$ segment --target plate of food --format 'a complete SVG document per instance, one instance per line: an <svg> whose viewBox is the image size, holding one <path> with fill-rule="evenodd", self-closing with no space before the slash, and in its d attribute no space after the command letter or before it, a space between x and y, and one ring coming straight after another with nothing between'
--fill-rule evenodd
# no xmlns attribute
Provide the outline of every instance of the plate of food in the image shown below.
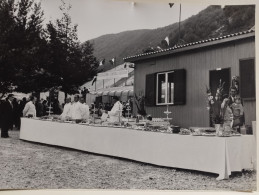
<svg viewBox="0 0 259 195"><path fill-rule="evenodd" d="M198 132L193 132L192 135L195 136L202 136L202 133Z"/></svg>
<svg viewBox="0 0 259 195"><path fill-rule="evenodd" d="M191 131L189 129L181 128L179 134L182 135L190 135L191 133Z"/></svg>
<svg viewBox="0 0 259 195"><path fill-rule="evenodd" d="M202 136L216 136L216 134L214 133L203 133Z"/></svg>
<svg viewBox="0 0 259 195"><path fill-rule="evenodd" d="M223 135L218 135L218 137L231 137L231 135L227 134Z"/></svg>
<svg viewBox="0 0 259 195"><path fill-rule="evenodd" d="M63 121L66 123L73 123L73 121Z"/></svg>
<svg viewBox="0 0 259 195"><path fill-rule="evenodd" d="M85 123L84 124L83 122L78 124L82 125L89 125L89 123Z"/></svg>
<svg viewBox="0 0 259 195"><path fill-rule="evenodd" d="M241 134L239 133L232 133L231 136L241 136Z"/></svg>

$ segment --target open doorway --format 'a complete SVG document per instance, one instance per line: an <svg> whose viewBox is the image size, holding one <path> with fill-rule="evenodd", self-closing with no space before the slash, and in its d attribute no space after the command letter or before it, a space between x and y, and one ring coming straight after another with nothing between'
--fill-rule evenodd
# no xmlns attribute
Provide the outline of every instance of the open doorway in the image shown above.
<svg viewBox="0 0 259 195"><path fill-rule="evenodd" d="M211 91L213 97L215 97L217 89L219 86L220 80L222 84L223 83L224 83L223 92L223 98L224 96L224 95L228 95L229 93L230 86L231 82L231 75L230 68L225 68L223 69L219 68L215 70L210 70L209 77L209 83ZM212 126L213 125L211 117L210 118L210 126Z"/></svg>

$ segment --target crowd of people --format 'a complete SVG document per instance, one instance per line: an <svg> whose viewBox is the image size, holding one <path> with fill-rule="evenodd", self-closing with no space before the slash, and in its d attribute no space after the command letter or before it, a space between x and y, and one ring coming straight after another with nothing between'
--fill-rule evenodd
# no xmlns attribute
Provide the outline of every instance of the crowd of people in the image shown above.
<svg viewBox="0 0 259 195"><path fill-rule="evenodd" d="M94 104L88 106L83 95L75 95L72 102L70 97L66 98L64 105L61 105L57 99L49 100L48 96L46 100L38 99L34 96L30 96L30 99L24 98L18 101L13 94L9 94L5 100L0 100L0 116L1 138L9 138L8 131L14 129L19 130L21 126L21 117L43 117L51 114L57 116L62 120L73 120L77 122L87 122L92 113L95 117L100 117L104 114L109 115L111 122L119 121L119 117L130 117L132 112L132 101L125 102L121 103L118 97L113 97L113 103L104 103L106 104L99 103L98 105Z"/></svg>

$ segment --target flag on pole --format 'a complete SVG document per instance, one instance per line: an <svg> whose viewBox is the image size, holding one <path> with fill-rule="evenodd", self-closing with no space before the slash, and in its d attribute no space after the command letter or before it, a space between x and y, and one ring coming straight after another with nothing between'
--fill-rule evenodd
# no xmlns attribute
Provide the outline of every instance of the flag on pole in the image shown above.
<svg viewBox="0 0 259 195"><path fill-rule="evenodd" d="M112 65L115 65L115 59L116 61L115 57L113 58L109 61Z"/></svg>
<svg viewBox="0 0 259 195"><path fill-rule="evenodd" d="M169 46L169 40L168 36L163 40L165 40L168 46Z"/></svg>
<svg viewBox="0 0 259 195"><path fill-rule="evenodd" d="M171 7L175 4L173 3L169 3L170 8L173 8Z"/></svg>
<svg viewBox="0 0 259 195"><path fill-rule="evenodd" d="M97 80L97 76L95 76L92 81L92 86Z"/></svg>
<svg viewBox="0 0 259 195"><path fill-rule="evenodd" d="M105 61L105 59L104 59L99 62L99 66L100 66L104 65Z"/></svg>

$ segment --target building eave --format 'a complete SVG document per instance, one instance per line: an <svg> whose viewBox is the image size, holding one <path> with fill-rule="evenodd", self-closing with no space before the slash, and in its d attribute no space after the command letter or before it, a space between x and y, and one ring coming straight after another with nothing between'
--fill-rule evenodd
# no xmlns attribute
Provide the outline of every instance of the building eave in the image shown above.
<svg viewBox="0 0 259 195"><path fill-rule="evenodd" d="M189 43L187 44L176 46L166 49L158 51L147 53L140 54L124 58L122 59L126 62L134 62L142 60L164 56L173 54L187 51L205 47L212 46L225 43L231 42L248 38L255 37L255 30L247 30L249 31L245 31L228 35L216 38L213 38L196 42Z"/></svg>

